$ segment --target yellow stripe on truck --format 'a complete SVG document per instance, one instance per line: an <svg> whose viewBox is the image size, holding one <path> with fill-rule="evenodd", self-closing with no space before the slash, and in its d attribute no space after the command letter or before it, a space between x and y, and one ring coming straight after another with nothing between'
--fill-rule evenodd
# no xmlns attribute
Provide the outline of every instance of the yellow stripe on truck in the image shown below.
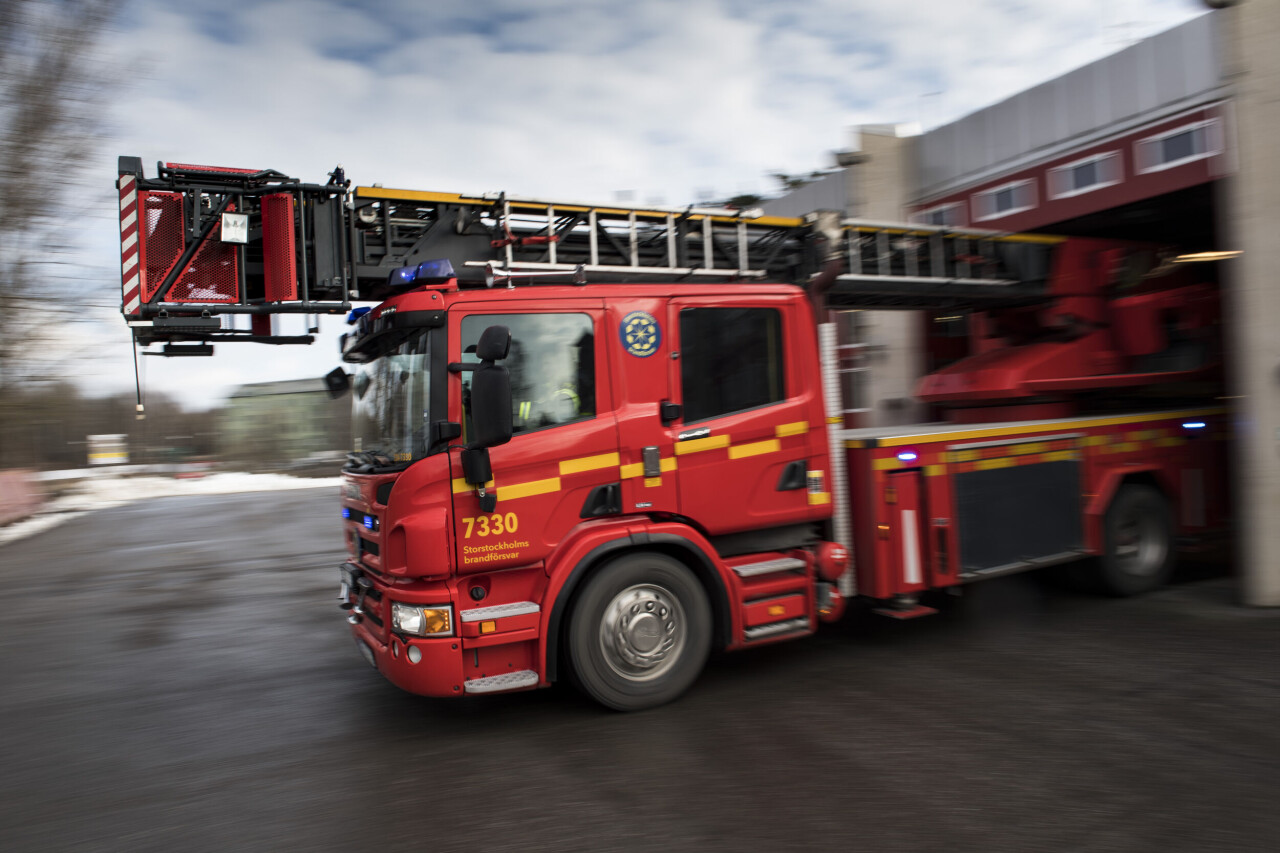
<svg viewBox="0 0 1280 853"><path fill-rule="evenodd" d="M619 475L621 479L631 479L642 476L644 472L644 467L643 463L628 463L630 464L620 466Z"/></svg>
<svg viewBox="0 0 1280 853"><path fill-rule="evenodd" d="M499 500L509 500L556 492L561 489L561 481L558 477L524 483L498 487L497 494Z"/></svg>
<svg viewBox="0 0 1280 853"><path fill-rule="evenodd" d="M561 476L617 466L620 464L620 455L617 452L566 460L559 462L559 472Z"/></svg>
<svg viewBox="0 0 1280 853"><path fill-rule="evenodd" d="M763 441L740 445L731 445L728 450L729 459L738 459L781 451L781 443L777 438Z"/></svg>
<svg viewBox="0 0 1280 853"><path fill-rule="evenodd" d="M878 439L878 447L891 447L912 444L946 442L1020 435L1030 433L1099 428L1193 417L1204 417L1226 413L1224 408L1199 409L1105 417L1087 417L1055 420L1037 423L944 432L908 434Z"/></svg>
<svg viewBox="0 0 1280 853"><path fill-rule="evenodd" d="M729 436L724 435L711 436L679 442L675 446L675 452L676 456L729 447L730 443Z"/></svg>
<svg viewBox="0 0 1280 853"><path fill-rule="evenodd" d="M798 422L779 425L775 429L775 434L777 438L781 438L798 435L806 434L809 430L809 425L807 421Z"/></svg>

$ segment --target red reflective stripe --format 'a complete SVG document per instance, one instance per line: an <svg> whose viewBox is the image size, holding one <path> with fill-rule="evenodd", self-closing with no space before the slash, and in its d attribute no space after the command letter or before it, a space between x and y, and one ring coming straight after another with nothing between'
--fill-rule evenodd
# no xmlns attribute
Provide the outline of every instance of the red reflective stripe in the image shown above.
<svg viewBox="0 0 1280 853"><path fill-rule="evenodd" d="M135 175L121 175L119 179L122 253L121 258L122 292L122 311L127 314L136 315L138 306L132 303L140 303L140 286L141 282L140 255L141 233L139 229L138 202ZM132 243L127 246L123 244L132 238Z"/></svg>

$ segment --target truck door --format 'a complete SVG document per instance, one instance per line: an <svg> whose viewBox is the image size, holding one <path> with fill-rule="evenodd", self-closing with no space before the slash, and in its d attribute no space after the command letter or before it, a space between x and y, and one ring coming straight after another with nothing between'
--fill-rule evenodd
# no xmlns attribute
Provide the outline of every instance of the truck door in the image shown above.
<svg viewBox="0 0 1280 853"><path fill-rule="evenodd" d="M578 522L596 487L618 480L617 437L600 325L604 314L599 299L551 302L504 302L500 305L461 306L450 313L450 362L475 362L474 347L484 329L492 325L507 325L512 335L510 354L504 363L512 378L513 440L489 451L498 503L494 513L482 513L474 488L464 482L458 454L451 454L458 565L462 573L493 570L532 563L544 558ZM469 372L452 375L451 418L464 424L464 440L469 431Z"/></svg>
<svg viewBox="0 0 1280 853"><path fill-rule="evenodd" d="M680 420L668 428L674 445L680 511L713 536L748 531L762 531L808 521L827 513L828 507L811 505L805 483L810 460L817 458L813 437L820 436L821 390L815 358L811 361L789 357L789 346L812 346L812 334L803 339L796 325L802 319L794 301L784 296L752 296L731 295L677 298L670 301L667 325L675 334L671 363L673 395L681 407ZM813 368L814 376L801 376L801 364Z"/></svg>
<svg viewBox="0 0 1280 853"><path fill-rule="evenodd" d="M663 416L663 403L670 404L674 397L671 381L673 338L665 319L668 300L666 296L629 296L608 301L606 326L611 358L610 364L618 429L620 487L624 514L674 514L679 512L673 435L669 429L672 418Z"/></svg>

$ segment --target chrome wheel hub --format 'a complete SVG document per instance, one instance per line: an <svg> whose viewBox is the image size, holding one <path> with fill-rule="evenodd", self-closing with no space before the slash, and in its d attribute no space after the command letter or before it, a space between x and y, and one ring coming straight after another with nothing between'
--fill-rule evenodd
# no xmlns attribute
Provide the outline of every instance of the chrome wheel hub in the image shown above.
<svg viewBox="0 0 1280 853"><path fill-rule="evenodd" d="M649 680L658 677L672 667L684 648L686 633L684 612L677 599L667 589L649 584L638 584L623 590L610 601L603 614L599 637L605 660L615 673L633 681Z"/></svg>
<svg viewBox="0 0 1280 853"><path fill-rule="evenodd" d="M1144 515L1132 514L1122 519L1116 527L1115 554L1117 566L1123 571L1131 575L1149 575L1155 572L1164 559L1164 545L1159 525L1157 521Z"/></svg>

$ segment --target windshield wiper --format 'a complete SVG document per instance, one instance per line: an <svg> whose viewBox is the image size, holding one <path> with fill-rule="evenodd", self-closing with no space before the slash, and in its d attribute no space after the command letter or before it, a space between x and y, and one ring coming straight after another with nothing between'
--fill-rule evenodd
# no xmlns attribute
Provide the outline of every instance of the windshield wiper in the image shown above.
<svg viewBox="0 0 1280 853"><path fill-rule="evenodd" d="M355 451L347 453L347 461L342 470L354 473L378 473L392 466L392 460L386 456L370 451Z"/></svg>

